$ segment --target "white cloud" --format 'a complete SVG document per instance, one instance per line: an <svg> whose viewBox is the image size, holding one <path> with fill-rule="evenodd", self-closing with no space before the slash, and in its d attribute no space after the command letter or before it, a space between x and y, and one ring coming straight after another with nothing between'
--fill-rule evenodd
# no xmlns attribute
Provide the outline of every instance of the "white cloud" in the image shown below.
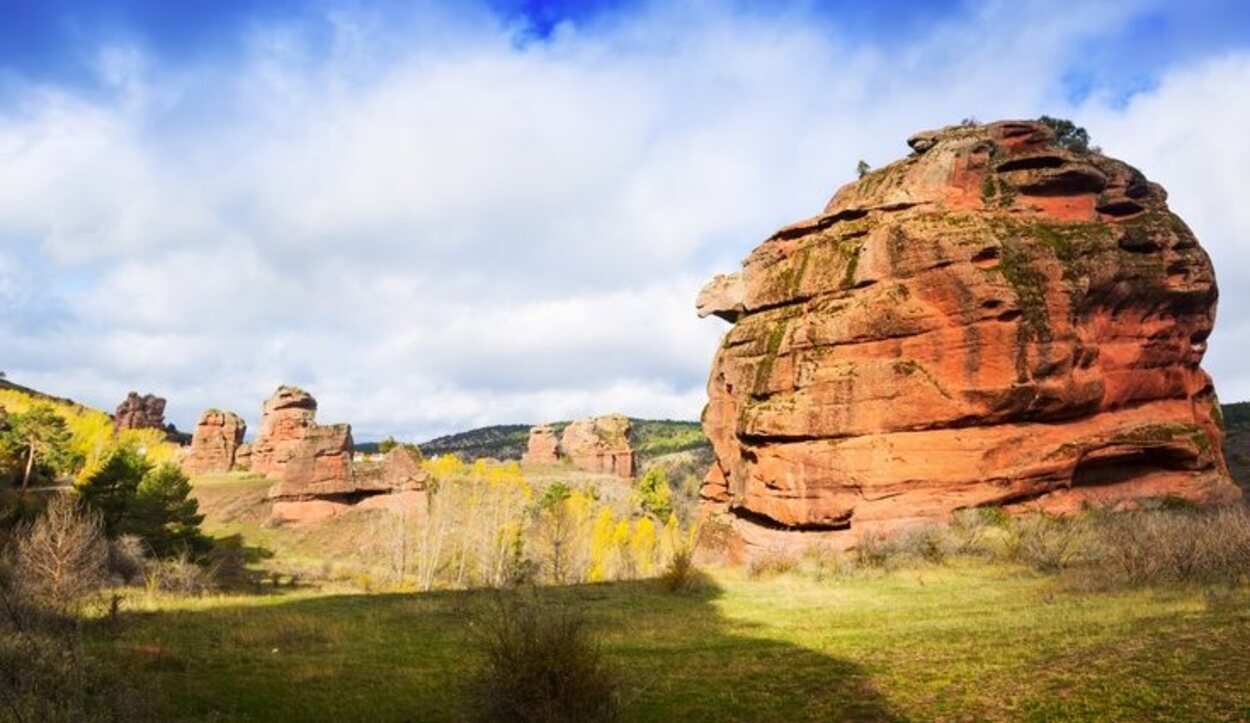
<svg viewBox="0 0 1250 723"><path fill-rule="evenodd" d="M1101 143L1106 152L1129 161L1168 190L1170 207L1188 223L1214 262L1222 295L1218 317L1205 365L1213 375L1222 398L1229 401L1250 400L1250 374L1243 359L1250 345L1250 206L1244 199L1245 178L1250 165L1250 97L1243 91L1250 86L1250 53L1243 52L1207 60L1165 74L1154 89L1136 96L1120 109L1105 99L1095 99L1080 113L1096 142Z"/></svg>
<svg viewBox="0 0 1250 723"><path fill-rule="evenodd" d="M903 154L908 133L974 115L983 119L1061 112L1063 69L1097 28L1110 33L1133 17L1123 3L1087 4L1060 14L1038 3L992 3L898 47L859 43L805 13L717 15L709 10L659 8L579 27L565 25L547 41L528 43L489 17L443 15L400 30L376 19L336 15L328 52L295 26L254 28L244 57L223 65L170 67L132 47L105 47L99 67L108 92L94 95L58 87L30 87L14 107L0 109L1 297L17 298L11 269L23 259L37 259L47 288L21 312L39 323L3 325L12 377L109 407L131 388L166 394L174 421L187 427L204 406L230 406L254 421L261 401L280 381L304 384L320 398L324 419L352 421L365 437L391 433L420 437L490 422L532 421L614 410L640 415L695 417L704 403L704 380L722 325L693 316L693 298L704 278L732 267L775 227L817 211L862 157L877 165ZM1200 129L1184 103L1237 103L1238 75L1200 84L1219 64L1182 71L1122 110L1093 100L1079 114L1108 150L1120 152L1170 188L1178 208L1225 267L1235 264L1246 222L1227 219L1232 190L1211 193L1210 163L1245 165L1246 141L1234 131L1241 108L1226 108L1228 129L1183 153L1166 150ZM1221 387L1250 390L1237 369L1217 365ZM1224 323L1250 304L1234 294L1225 302Z"/></svg>

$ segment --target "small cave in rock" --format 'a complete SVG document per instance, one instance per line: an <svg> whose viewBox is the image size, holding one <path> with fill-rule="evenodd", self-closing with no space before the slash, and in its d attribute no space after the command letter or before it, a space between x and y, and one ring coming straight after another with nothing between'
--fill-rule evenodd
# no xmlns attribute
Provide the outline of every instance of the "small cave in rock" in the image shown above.
<svg viewBox="0 0 1250 723"><path fill-rule="evenodd" d="M991 246L980 250L971 259L972 263L981 268L990 268L997 267L1000 263L1001 251L999 247L995 246Z"/></svg>
<svg viewBox="0 0 1250 723"><path fill-rule="evenodd" d="M845 521L823 523L813 522L790 525L781 523L766 515L738 506L733 506L728 510L733 516L762 528L779 531L804 531L811 532L847 530L851 529L851 515L847 515Z"/></svg>
<svg viewBox="0 0 1250 723"><path fill-rule="evenodd" d="M1144 206L1130 199L1120 199L1096 206L1096 210L1103 214L1114 217L1123 217L1137 214L1145 210Z"/></svg>
<svg viewBox="0 0 1250 723"><path fill-rule="evenodd" d="M1067 162L1063 157L1048 155L1039 155L1007 160L1001 163L996 167L996 171L1003 172L1022 170L1051 169L1062 167Z"/></svg>
<svg viewBox="0 0 1250 723"><path fill-rule="evenodd" d="M1156 472L1191 470L1198 467L1197 461L1193 455L1182 449L1162 447L1149 447L1130 450L1114 455L1083 459L1073 472L1072 487L1111 485L1125 483Z"/></svg>

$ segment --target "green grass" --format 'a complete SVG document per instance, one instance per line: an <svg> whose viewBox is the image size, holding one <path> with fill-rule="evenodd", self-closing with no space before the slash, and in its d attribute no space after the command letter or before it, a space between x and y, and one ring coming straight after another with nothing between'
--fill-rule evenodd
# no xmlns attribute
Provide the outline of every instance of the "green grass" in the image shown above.
<svg viewBox="0 0 1250 723"><path fill-rule="evenodd" d="M650 582L602 584L542 591L541 595L584 606L626 683L626 713L629 720L1240 720L1250 715L1250 612L1246 590L1212 599L1199 590L1086 594L1063 590L1055 580L1011 568L970 564L820 582L793 574L757 581L735 571L716 571L707 590L692 596L669 596ZM490 592L363 596L294 592L283 595L137 601L153 612L136 612L117 638L98 641L132 677L150 687L164 717L181 720L456 720L464 715L462 684L475 659L468 645L466 615Z"/></svg>

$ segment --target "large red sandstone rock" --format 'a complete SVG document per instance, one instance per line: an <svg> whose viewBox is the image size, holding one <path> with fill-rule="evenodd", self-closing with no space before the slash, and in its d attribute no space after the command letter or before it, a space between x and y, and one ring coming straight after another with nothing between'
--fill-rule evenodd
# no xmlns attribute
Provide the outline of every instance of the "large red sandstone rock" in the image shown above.
<svg viewBox="0 0 1250 723"><path fill-rule="evenodd" d="M548 425L539 425L531 428L527 445L527 450L522 456L522 462L526 464L541 465L553 465L559 463L559 441L554 429Z"/></svg>
<svg viewBox="0 0 1250 723"><path fill-rule="evenodd" d="M569 459L574 466L584 470L612 474L626 478L632 477L634 473L634 452L629 441L630 421L625 415L613 414L598 417L582 419L572 423L565 429L560 442L560 453Z"/></svg>
<svg viewBox="0 0 1250 723"><path fill-rule="evenodd" d="M208 409L200 417L192 437L190 448L182 462L182 468L189 475L231 471L235 467L236 457L246 432L246 424L242 418L232 412Z"/></svg>
<svg viewBox="0 0 1250 723"><path fill-rule="evenodd" d="M1056 512L1168 494L1202 502L1235 498L1221 453L1215 390L1200 364L1214 320L1217 292L1211 264L1186 224L1167 209L1165 190L1122 161L1060 147L1048 127L1033 122L1002 122L919 134L909 142L917 152L840 189L819 216L782 228L750 254L738 275L718 278L699 298L699 311L734 321L714 360L704 424L718 458L704 486L704 499L736 528L739 549L818 539L848 541L866 530L946 517L962 507L1019 504Z"/></svg>
<svg viewBox="0 0 1250 723"><path fill-rule="evenodd" d="M283 385L263 405L260 431L250 448L250 470L279 480L270 491L271 498L298 498L331 495L349 494L355 491L352 466L353 445L350 424L320 425L315 422L317 403L311 395L299 388Z"/></svg>
<svg viewBox="0 0 1250 723"><path fill-rule="evenodd" d="M114 426L116 430L135 429L165 429L164 414L167 400L151 394L143 395L131 391L123 402L116 408L114 416Z"/></svg>

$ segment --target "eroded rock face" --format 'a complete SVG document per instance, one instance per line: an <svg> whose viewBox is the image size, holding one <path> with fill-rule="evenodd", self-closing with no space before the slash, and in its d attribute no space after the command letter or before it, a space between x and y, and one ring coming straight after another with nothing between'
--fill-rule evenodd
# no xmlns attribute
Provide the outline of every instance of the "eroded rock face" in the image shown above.
<svg viewBox="0 0 1250 723"><path fill-rule="evenodd" d="M200 416L193 434L189 450L182 460L182 468L189 475L196 475L219 472L228 472L236 467L236 458L246 432L246 424L242 418L232 412L209 409Z"/></svg>
<svg viewBox="0 0 1250 723"><path fill-rule="evenodd" d="M915 153L840 189L820 215L783 228L754 250L734 277L720 277L699 297L699 312L734 320L715 358L703 422L718 459L704 485L704 498L733 525L748 548L789 543L799 530L848 541L865 530L945 517L957 509L982 505L1024 506L1062 512L1083 504L1129 504L1139 498L1170 495L1203 502L1236 497L1221 455L1215 390L1200 365L1214 321L1217 291L1211 263L1184 222L1167 209L1165 191L1124 162L1060 147L1046 126L1030 122L1002 122L919 133L910 141Z"/></svg>
<svg viewBox="0 0 1250 723"><path fill-rule="evenodd" d="M165 429L164 414L166 403L165 399L151 394L141 395L131 390L123 402L116 408L114 416L114 426L116 430L133 429Z"/></svg>
<svg viewBox="0 0 1250 723"><path fill-rule="evenodd" d="M551 465L559 463L559 441L554 429L548 425L539 425L531 428L527 445L527 450L522 456L522 462L526 464L543 465Z"/></svg>
<svg viewBox="0 0 1250 723"><path fill-rule="evenodd" d="M569 459L574 466L588 471L612 474L628 479L634 475L634 454L629 440L630 422L624 415L614 414L579 420L571 424L564 430L559 447L561 454Z"/></svg>
<svg viewBox="0 0 1250 723"><path fill-rule="evenodd" d="M315 420L317 404L314 398L302 389L283 385L263 405L260 433L251 445L250 470L279 480L270 491L271 498L295 498L350 494L356 491L353 479L352 456L354 447L349 424L319 425Z"/></svg>

